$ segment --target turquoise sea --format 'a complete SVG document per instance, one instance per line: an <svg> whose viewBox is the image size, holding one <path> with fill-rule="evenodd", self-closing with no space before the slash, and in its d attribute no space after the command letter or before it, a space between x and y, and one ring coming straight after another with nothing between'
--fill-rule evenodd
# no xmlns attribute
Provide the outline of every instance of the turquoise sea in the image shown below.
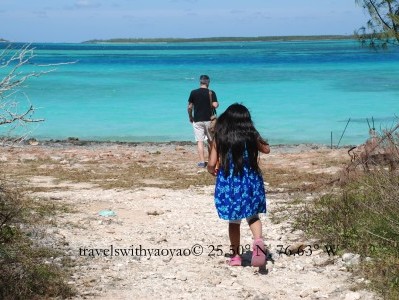
<svg viewBox="0 0 399 300"><path fill-rule="evenodd" d="M211 89L215 90L220 103L219 114L233 102L243 103L250 109L257 129L273 144L317 143L330 145L332 132L334 146L338 142L350 118L340 145L357 144L363 142L368 136L368 122L372 125L372 118L377 129L392 127L397 121L399 110L399 47L384 51L376 51L361 47L356 40L324 41L261 42L227 42L127 44L32 44L35 55L33 64L23 68L23 72L41 69L38 65L55 63L76 62L68 65L59 65L53 72L28 80L23 91L26 97L19 94L20 110L26 103L26 98L38 108L34 117L44 118L45 122L30 125L30 136L39 139L65 139L69 137L92 140L131 141L194 141L191 125L187 116L187 100L191 90L197 88L199 75L208 74L211 78ZM6 71L0 68L0 76Z"/></svg>

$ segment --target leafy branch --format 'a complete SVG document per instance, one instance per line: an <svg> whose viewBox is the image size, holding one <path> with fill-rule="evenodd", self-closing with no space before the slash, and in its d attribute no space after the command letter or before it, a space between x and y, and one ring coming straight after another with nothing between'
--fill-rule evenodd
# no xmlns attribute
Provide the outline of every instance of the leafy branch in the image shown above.
<svg viewBox="0 0 399 300"><path fill-rule="evenodd" d="M363 26L355 34L363 44L367 44L373 48L386 48L390 45L399 45L399 0L356 0L356 3L360 5L369 14L370 18L367 24L367 28Z"/></svg>

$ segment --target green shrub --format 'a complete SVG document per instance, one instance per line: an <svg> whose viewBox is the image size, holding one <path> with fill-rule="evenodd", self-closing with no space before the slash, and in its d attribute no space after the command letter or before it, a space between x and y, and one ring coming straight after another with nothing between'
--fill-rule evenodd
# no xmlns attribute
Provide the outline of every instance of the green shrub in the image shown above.
<svg viewBox="0 0 399 300"><path fill-rule="evenodd" d="M28 202L20 192L19 187L9 183L5 184L3 179L0 183L0 299L33 299L54 297L65 298L73 295L74 291L64 282L67 275L59 266L53 264L50 258L62 255L52 249L40 246L39 242L29 238L27 232L35 220L28 218L33 214L29 213L32 209ZM23 226L24 230L19 229Z"/></svg>
<svg viewBox="0 0 399 300"><path fill-rule="evenodd" d="M386 171L382 168L353 178L343 186L339 192L330 193L323 196L303 209L307 218L298 218L297 226L313 236L328 244L337 245L340 250L358 253L364 258L370 257L371 261L362 263L357 270L371 281L374 288L381 292L386 299L399 299L399 177L397 173Z"/></svg>

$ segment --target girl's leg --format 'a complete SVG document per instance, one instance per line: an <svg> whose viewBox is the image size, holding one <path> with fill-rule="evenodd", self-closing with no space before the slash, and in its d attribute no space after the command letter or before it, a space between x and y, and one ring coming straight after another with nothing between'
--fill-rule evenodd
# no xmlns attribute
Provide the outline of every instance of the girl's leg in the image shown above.
<svg viewBox="0 0 399 300"><path fill-rule="evenodd" d="M257 216L253 218L248 220L248 223L251 231L255 240L258 239L262 238L262 224L258 217Z"/></svg>
<svg viewBox="0 0 399 300"><path fill-rule="evenodd" d="M252 259L251 264L256 267L260 267L264 265L266 261L266 252L262 236L262 224L258 216L254 216L248 220L248 223L254 238L253 249Z"/></svg>
<svg viewBox="0 0 399 300"><path fill-rule="evenodd" d="M240 223L233 223L229 222L229 232L230 246L232 250L232 257L236 256L239 252L240 242Z"/></svg>

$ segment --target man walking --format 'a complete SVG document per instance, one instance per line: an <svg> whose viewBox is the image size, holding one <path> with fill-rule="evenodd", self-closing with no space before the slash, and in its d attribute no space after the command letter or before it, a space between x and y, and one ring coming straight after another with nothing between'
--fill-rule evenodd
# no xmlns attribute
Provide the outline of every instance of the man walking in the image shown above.
<svg viewBox="0 0 399 300"><path fill-rule="evenodd" d="M200 88L191 91L190 96L188 100L188 113L190 122L193 124L195 139L197 143L197 147L199 159L198 167L206 168L204 149L204 142L208 140L208 158L210 151L210 144L212 141L212 137L209 132L209 128L211 119L211 115L213 114L213 110L219 106L216 95L214 91L209 90L210 79L208 75L200 75ZM194 117L193 114L193 109L194 111Z"/></svg>

